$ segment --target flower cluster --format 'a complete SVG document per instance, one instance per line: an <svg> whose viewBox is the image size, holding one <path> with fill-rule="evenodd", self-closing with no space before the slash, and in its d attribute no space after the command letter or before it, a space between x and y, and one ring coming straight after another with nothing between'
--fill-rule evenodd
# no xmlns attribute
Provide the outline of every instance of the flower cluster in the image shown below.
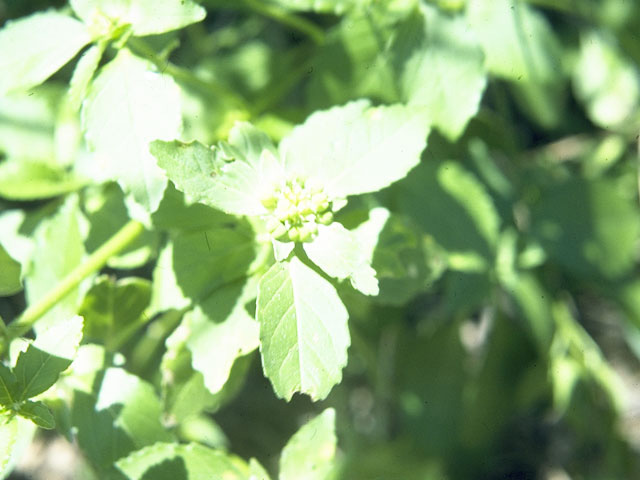
<svg viewBox="0 0 640 480"><path fill-rule="evenodd" d="M332 204L321 186L298 176L287 180L276 186L266 195L261 199L262 205L269 211L265 216L267 229L273 238L282 241L305 242L311 241L317 233L318 224L328 225L333 221Z"/></svg>

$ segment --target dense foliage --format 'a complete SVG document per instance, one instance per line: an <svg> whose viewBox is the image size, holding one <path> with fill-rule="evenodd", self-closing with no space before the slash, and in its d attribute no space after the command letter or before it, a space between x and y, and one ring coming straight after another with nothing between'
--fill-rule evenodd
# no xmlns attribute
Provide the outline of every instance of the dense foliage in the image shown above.
<svg viewBox="0 0 640 480"><path fill-rule="evenodd" d="M638 132L640 128L640 4L623 0L73 0L0 2L0 220L0 430L0 479L9 476L32 443L66 438L82 459L69 474L75 479L336 479L640 479L638 422L640 335Z"/></svg>

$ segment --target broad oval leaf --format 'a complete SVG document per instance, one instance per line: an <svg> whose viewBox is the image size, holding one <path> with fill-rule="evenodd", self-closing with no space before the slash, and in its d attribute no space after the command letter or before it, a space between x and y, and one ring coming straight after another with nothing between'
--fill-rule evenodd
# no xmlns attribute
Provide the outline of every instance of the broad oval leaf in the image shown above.
<svg viewBox="0 0 640 480"><path fill-rule="evenodd" d="M197 142L186 144L178 141L170 142L155 141L151 145L151 152L158 159L158 163L178 189L185 193L186 199L191 202L201 202L229 213L239 215L257 215L267 212L259 200L264 189L272 182L282 177L282 169L276 157L275 148L266 134L246 122L236 123L230 133L228 142L209 148Z"/></svg>
<svg viewBox="0 0 640 480"><path fill-rule="evenodd" d="M85 26L80 22L66 15L51 11L47 11L9 22L0 31L0 95L12 90L30 88L43 82L75 56L78 51L90 41L90 36Z"/></svg>
<svg viewBox="0 0 640 480"><path fill-rule="evenodd" d="M334 385L341 381L343 368L347 362L347 351L350 341L347 323L348 314L334 287L294 256L291 261L274 264L262 277L259 284L256 315L260 325L260 348L265 375L269 378L277 395L289 401L295 392L307 393L314 401L326 398Z"/></svg>
<svg viewBox="0 0 640 480"><path fill-rule="evenodd" d="M127 457L116 462L116 466L130 480L140 480L150 478L158 478L162 471L162 478L189 479L208 479L245 480L248 475L248 469L245 463L238 458L220 451L211 449L198 444L156 443L156 444L132 453Z"/></svg>
<svg viewBox="0 0 640 480"><path fill-rule="evenodd" d="M303 244L303 248L311 260L329 275L340 280L350 278L352 286L366 295L377 295L379 291L378 283L375 270L371 266L371 259L365 246L354 233L348 230L338 222L334 222L328 226L318 225L318 236L311 242Z"/></svg>
<svg viewBox="0 0 640 480"><path fill-rule="evenodd" d="M423 109L399 105L371 107L368 101L359 100L324 111L314 113L301 125L296 127L280 144L281 158L289 174L311 178L323 185L328 195L334 198L377 191L404 177L420 160L420 155L426 145L426 139L429 131L428 122Z"/></svg>
<svg viewBox="0 0 640 480"><path fill-rule="evenodd" d="M158 34L181 28L204 19L206 15L205 9L191 0L70 0L71 5L75 12L86 24L90 25L98 20L102 16L120 25L130 24L134 35L139 36Z"/></svg>
<svg viewBox="0 0 640 480"><path fill-rule="evenodd" d="M335 410L329 408L300 428L290 439L283 450L280 460L280 480L327 480L333 470L337 439L335 433Z"/></svg>
<svg viewBox="0 0 640 480"><path fill-rule="evenodd" d="M102 167L107 177L118 181L126 193L132 194L134 202L147 213L155 212L161 200L166 186L166 178L149 151L149 143L156 139L172 139L178 136L181 126L180 89L171 77L154 71L150 63L135 56L123 48L114 60L105 66L93 82L87 98L83 105L82 113L87 142L95 152L96 160L103 163ZM134 208L136 216L145 215Z"/></svg>

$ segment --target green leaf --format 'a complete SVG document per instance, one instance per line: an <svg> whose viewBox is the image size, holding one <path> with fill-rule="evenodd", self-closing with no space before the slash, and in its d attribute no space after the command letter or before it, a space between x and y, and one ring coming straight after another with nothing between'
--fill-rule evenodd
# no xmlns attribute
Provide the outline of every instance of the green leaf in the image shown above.
<svg viewBox="0 0 640 480"><path fill-rule="evenodd" d="M164 443L159 443L135 452L129 456L116 462L117 468L124 473L129 480L140 480L149 478L160 479L208 479L245 480L248 474L246 464L241 460L231 455L196 444L188 444L184 445Z"/></svg>
<svg viewBox="0 0 640 480"><path fill-rule="evenodd" d="M531 208L532 233L553 260L575 275L592 277L601 275L607 278L617 278L630 271L635 265L637 239L640 234L640 220L635 203L625 196L618 185L608 180L587 181L579 178L571 178L566 181L552 186L542 191L539 199Z"/></svg>
<svg viewBox="0 0 640 480"><path fill-rule="evenodd" d="M75 56L78 51L91 40L85 25L69 16L52 11L47 11L16 20L7 22L0 32L0 51L4 52L0 60L0 96L14 89L28 89L43 82Z"/></svg>
<svg viewBox="0 0 640 480"><path fill-rule="evenodd" d="M249 475L250 480L271 480L269 475L262 465L254 458L249 459Z"/></svg>
<svg viewBox="0 0 640 480"><path fill-rule="evenodd" d="M1 363L0 364L0 405L11 406L17 401L19 394L19 390L17 378L10 368Z"/></svg>
<svg viewBox="0 0 640 480"><path fill-rule="evenodd" d="M32 304L48 293L50 289L82 262L85 254L81 224L84 218L78 207L78 198L70 195L56 214L52 217L42 221L35 233L35 247L31 267L25 275L26 293L28 304ZM83 291L92 279L91 274L81 285L71 291L40 319L36 325L37 330L53 322L64 321L74 316L83 297Z"/></svg>
<svg viewBox="0 0 640 480"><path fill-rule="evenodd" d="M257 215L267 212L260 201L261 193L270 182L282 178L280 166L275 156L275 148L267 135L247 123L242 122L236 124L229 134L229 143L222 143L216 147L208 148L198 142L189 143L156 141L151 144L151 152L158 159L158 163L166 172L168 177L185 196L189 203L200 202L232 214L241 215Z"/></svg>
<svg viewBox="0 0 640 480"><path fill-rule="evenodd" d="M70 106L73 111L77 111L85 98L89 84L95 73L106 47L106 43L100 43L92 46L82 54L74 70L69 84L68 97L68 101Z"/></svg>
<svg viewBox="0 0 640 480"><path fill-rule="evenodd" d="M487 69L495 75L509 79L542 83L557 79L562 71L559 61L559 46L551 28L543 16L532 9L523 0L468 0L466 12L467 20L484 48Z"/></svg>
<svg viewBox="0 0 640 480"><path fill-rule="evenodd" d="M583 34L581 38L579 56L573 71L573 83L576 96L585 104L588 116L596 124L602 127L622 126L628 123L636 110L640 101L640 87L638 81L639 72L637 67L619 51L614 39L608 38L600 32L592 31Z"/></svg>
<svg viewBox="0 0 640 480"><path fill-rule="evenodd" d="M49 430L55 428L55 420L51 412L46 405L40 402L25 401L27 402L22 403L17 411L19 415L30 420L39 427Z"/></svg>
<svg viewBox="0 0 640 480"><path fill-rule="evenodd" d="M6 296L15 294L22 290L21 275L21 265L8 254L3 246L0 244L0 296Z"/></svg>
<svg viewBox="0 0 640 480"><path fill-rule="evenodd" d="M88 25L96 22L98 17L106 21L110 21L117 25L123 25L130 24L134 35L141 36L158 34L181 28L204 19L206 15L206 10L191 0L164 0L160 2L148 0L71 0L70 3L76 14Z"/></svg>
<svg viewBox="0 0 640 480"><path fill-rule="evenodd" d="M334 468L334 461L337 440L335 433L335 410L329 408L299 429L288 442L283 450L280 462L280 480L328 480Z"/></svg>
<svg viewBox="0 0 640 480"><path fill-rule="evenodd" d="M77 431L76 438L79 446L95 466L101 471L105 472L111 470L115 461L136 449L160 441L170 441L174 439L161 422L162 406L151 385L120 368L110 368L105 371L96 396L75 389L72 407L72 422Z"/></svg>
<svg viewBox="0 0 640 480"><path fill-rule="evenodd" d="M451 17L438 13L437 9L425 5L398 28L399 35L391 49L391 55L405 57L400 74L400 82L403 98L407 100L408 104L424 108L431 123L450 139L455 140L462 134L468 122L477 112L487 81L484 66L484 55L474 36L469 30L466 22L460 17Z"/></svg>
<svg viewBox="0 0 640 480"><path fill-rule="evenodd" d="M421 153L426 145L426 139L429 129L423 112L419 109L397 105L371 108L368 101L361 100L312 114L302 125L296 127L280 144L281 157L286 171L313 179L323 185L330 198L339 198L379 190L402 178L419 162Z"/></svg>
<svg viewBox="0 0 640 480"><path fill-rule="evenodd" d="M82 111L87 142L104 164L104 172L107 177L118 181L126 193L132 194L134 202L142 208L143 213L134 207L133 212L138 216L144 216L144 212L150 213L157 209L166 186L166 179L149 152L149 142L156 139L172 139L178 136L181 124L180 89L171 77L155 71L150 63L135 56L123 48L116 58L104 67L92 84Z"/></svg>
<svg viewBox="0 0 640 480"><path fill-rule="evenodd" d="M85 320L84 336L88 339L103 339L107 340L121 330L128 327L140 317L150 303L151 293L151 283L145 279L134 277L126 277L115 281L110 277L105 275L98 278L86 295L78 313L83 316Z"/></svg>
<svg viewBox="0 0 640 480"><path fill-rule="evenodd" d="M256 349L259 343L259 325L245 309L245 305L255 294L255 285L250 281L246 286L235 284L223 287L215 292L193 310L186 313L182 324L188 333L186 344L191 353L193 369L202 373L205 385L212 394L220 391L228 379L233 365L237 357L246 355Z"/></svg>
<svg viewBox="0 0 640 480"><path fill-rule="evenodd" d="M9 474L11 469L7 468L13 452L18 436L18 422L15 418L5 421L0 416L0 478L4 478Z"/></svg>
<svg viewBox="0 0 640 480"><path fill-rule="evenodd" d="M18 381L19 400L24 400L35 396L49 389L57 380L61 372L67 369L75 356L82 337L83 319L78 315L64 322L60 322L45 329L39 330L35 341L27 347L26 351L20 353L13 371Z"/></svg>
<svg viewBox="0 0 640 480"><path fill-rule="evenodd" d="M35 200L53 197L76 191L86 184L86 181L79 178L63 169L48 162L12 159L0 164L0 196L12 200Z"/></svg>
<svg viewBox="0 0 640 480"><path fill-rule="evenodd" d="M83 192L83 207L90 225L88 234L85 243L88 252L92 253L119 231L130 219L127 209L123 192L117 184L110 183L97 188L88 189ZM111 256L106 263L108 267L120 269L129 269L140 267L148 262L155 255L159 238L158 233L152 230L145 229L134 241L116 255Z"/></svg>
<svg viewBox="0 0 640 480"><path fill-rule="evenodd" d="M350 341L347 323L348 314L333 286L295 257L290 262L276 263L262 277L259 284L256 315L260 325L260 348L265 375L269 378L277 395L289 401L295 392L307 393L314 401L325 398L335 384L339 383L342 377L342 368L347 364L347 351Z"/></svg>
<svg viewBox="0 0 640 480"><path fill-rule="evenodd" d="M172 271L175 276L175 281L184 295L193 299L204 299L216 289L222 285L244 277L256 255L255 234L247 222L229 217L230 222L223 227L203 231L183 232L175 236L173 243ZM171 271L165 274L170 275Z"/></svg>
<svg viewBox="0 0 640 480"><path fill-rule="evenodd" d="M275 0L276 3L290 10L307 11L311 11L321 13L328 13L338 15L340 15L355 7L367 4L368 0Z"/></svg>
<svg viewBox="0 0 640 480"><path fill-rule="evenodd" d="M303 248L311 260L329 275L340 280L350 278L352 286L366 295L377 295L379 291L375 270L371 266L366 250L356 235L336 221L327 226L319 225L317 237L311 242L303 244Z"/></svg>
<svg viewBox="0 0 640 480"><path fill-rule="evenodd" d="M479 255L488 259L493 257L501 220L490 195L476 177L457 163L432 161L421 165L404 184L407 188L401 192L399 199L400 209L413 218L424 231L433 236L437 243L450 253L470 254ZM433 208L424 208L425 205L438 206Z"/></svg>

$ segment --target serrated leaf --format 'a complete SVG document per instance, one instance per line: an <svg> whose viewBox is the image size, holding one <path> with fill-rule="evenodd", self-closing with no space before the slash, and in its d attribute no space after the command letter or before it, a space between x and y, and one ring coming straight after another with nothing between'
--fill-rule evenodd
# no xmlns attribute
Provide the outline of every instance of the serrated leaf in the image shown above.
<svg viewBox="0 0 640 480"><path fill-rule="evenodd" d="M19 159L13 159L0 163L0 196L12 200L33 200L44 199L61 195L78 190L88 182L61 168L46 162Z"/></svg>
<svg viewBox="0 0 640 480"><path fill-rule="evenodd" d="M228 379L233 365L238 357L246 355L256 349L259 343L259 325L245 309L245 305L255 293L255 286L251 281L247 286L234 284L226 286L215 292L193 310L185 314L184 324L189 333L186 344L191 353L193 369L202 373L205 384L212 394L220 391Z"/></svg>
<svg viewBox="0 0 640 480"><path fill-rule="evenodd" d="M10 406L17 401L19 395L18 382L12 370L0 362L0 405Z"/></svg>
<svg viewBox="0 0 640 480"><path fill-rule="evenodd" d="M17 411L19 415L30 420L39 427L49 430L55 428L55 420L53 415L46 405L41 402L26 401L20 405Z"/></svg>
<svg viewBox="0 0 640 480"><path fill-rule="evenodd" d="M85 25L71 17L52 11L38 13L16 20L7 22L0 32L0 51L3 52L0 58L0 96L14 89L28 89L43 82L75 56L78 51L91 40Z"/></svg>
<svg viewBox="0 0 640 480"><path fill-rule="evenodd" d="M275 154L275 148L267 135L247 123L241 122L236 124L229 134L229 142L209 148L197 142L186 144L178 141L170 142L155 141L151 145L151 152L158 160L158 164L165 170L168 177L180 191L184 192L189 203L200 202L232 214L241 215L257 215L267 212L260 201L261 193L271 181L282 178L281 168Z"/></svg>
<svg viewBox="0 0 640 480"><path fill-rule="evenodd" d="M35 233L35 246L31 267L25 276L26 296L29 304L34 303L48 293L50 289L82 262L85 254L81 224L84 218L78 206L78 198L70 195L54 216L42 221ZM83 291L94 276L90 274L80 286L72 290L64 297L47 313L43 315L36 325L36 330L58 321L65 321L74 316L83 296Z"/></svg>
<svg viewBox="0 0 640 480"><path fill-rule="evenodd" d="M368 101L360 100L312 114L302 125L296 127L280 144L281 159L287 171L313 179L323 185L330 198L338 198L379 190L402 178L419 162L421 153L426 145L426 139L429 129L423 110L397 105L371 108Z"/></svg>
<svg viewBox="0 0 640 480"><path fill-rule="evenodd" d="M334 287L295 257L290 262L276 263L262 277L259 284L256 315L260 325L260 348L265 375L269 378L277 395L289 401L295 392L307 393L314 401L325 398L336 383L340 382L343 368L347 362L347 351L350 341L347 324L348 314Z"/></svg>
<svg viewBox="0 0 640 480"><path fill-rule="evenodd" d="M22 290L21 273L21 265L8 254L4 247L0 244L0 296L5 296L12 295Z"/></svg>
<svg viewBox="0 0 640 480"><path fill-rule="evenodd" d="M205 9L191 0L164 0L160 2L153 0L71 0L70 3L76 14L88 25L92 24L95 20L95 16L103 16L119 25L130 24L134 35L139 36L158 34L181 28L204 19L206 15Z"/></svg>
<svg viewBox="0 0 640 480"><path fill-rule="evenodd" d="M529 81L539 83L549 82L558 78L562 71L559 61L559 46L551 27L543 16L531 8L523 0L468 0L466 12L467 21L477 36L485 52L487 69L495 75L513 80Z"/></svg>
<svg viewBox="0 0 640 480"><path fill-rule="evenodd" d="M484 65L484 55L477 41L462 18L445 16L435 8L425 5L398 28L399 34L391 48L391 56L404 57L400 77L402 96L409 104L424 108L431 123L450 139L455 140L462 134L468 122L477 112L487 81Z"/></svg>
<svg viewBox="0 0 640 480"><path fill-rule="evenodd" d="M61 372L68 368L75 356L82 337L83 320L81 316L76 316L63 323L59 322L39 331L35 341L27 347L26 351L20 353L14 368L14 373L18 381L19 400L24 400L35 396L49 389L57 380Z"/></svg>
<svg viewBox="0 0 640 480"><path fill-rule="evenodd" d="M247 468L245 463L241 460L228 454L196 444L178 445L180 444L159 443L135 452L127 457L116 462L116 466L130 480L140 480L148 478L204 479L245 480L247 476Z"/></svg>
<svg viewBox="0 0 640 480"><path fill-rule="evenodd" d="M166 179L149 151L149 143L156 139L173 139L179 135L181 124L180 89L171 77L156 72L150 63L135 56L123 48L116 58L104 67L92 84L83 108L82 113L87 142L104 164L106 176L118 181L125 192L131 194L134 200L147 214L157 209L166 186Z"/></svg>
<svg viewBox="0 0 640 480"><path fill-rule="evenodd" d="M371 267L370 260L367 255L367 251L361 243L356 235L336 221L327 226L319 225L317 237L311 242L304 243L303 247L310 259L330 276L342 280L349 277L353 287L367 295L377 295L379 291L378 283L375 270Z"/></svg>
<svg viewBox="0 0 640 480"><path fill-rule="evenodd" d="M299 429L288 442L283 450L280 462L280 480L328 480L334 467L334 459L337 441L335 433L335 410L329 408Z"/></svg>

